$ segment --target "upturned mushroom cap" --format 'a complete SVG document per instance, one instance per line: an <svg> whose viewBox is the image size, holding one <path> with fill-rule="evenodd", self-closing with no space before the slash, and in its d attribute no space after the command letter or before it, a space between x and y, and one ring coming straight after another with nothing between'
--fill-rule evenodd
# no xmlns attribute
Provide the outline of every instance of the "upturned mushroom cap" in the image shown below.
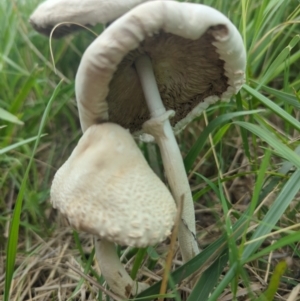
<svg viewBox="0 0 300 301"><path fill-rule="evenodd" d="M75 30L82 28L72 22L87 26L93 26L99 23L105 24L116 19L132 8L140 4L150 0L47 0L40 4L32 14L29 20L35 30L45 35L49 35L54 27L61 22L70 22L70 24L65 24L58 27L54 32L52 36L58 38L70 33Z"/></svg>
<svg viewBox="0 0 300 301"><path fill-rule="evenodd" d="M240 89L244 81L244 73L246 62L246 55L242 39L237 29L223 14L212 8L204 5L189 3L180 3L172 1L157 1L142 4L134 8L118 19L105 30L88 48L84 54L76 78L76 93L83 131L92 124L108 119L119 124L133 132L141 130L143 123L150 118L137 73L134 66L135 59L142 54L146 54L151 58L160 94L166 108L175 110L175 117L170 121L177 132L203 111L210 104L220 99L227 100Z"/></svg>
<svg viewBox="0 0 300 301"><path fill-rule="evenodd" d="M77 230L87 232L110 241L123 245L142 247L155 244L166 238L170 233L176 213L176 207L170 192L150 168L129 132L118 125L110 123L91 126L84 134L69 158L56 174L51 187L51 201L54 207L59 209L67 218L71 226Z"/></svg>

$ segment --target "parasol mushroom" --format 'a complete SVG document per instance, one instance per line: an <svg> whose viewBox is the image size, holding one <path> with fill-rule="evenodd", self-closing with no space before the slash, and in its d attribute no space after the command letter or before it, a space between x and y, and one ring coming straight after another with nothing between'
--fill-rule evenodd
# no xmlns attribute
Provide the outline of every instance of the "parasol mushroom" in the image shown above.
<svg viewBox="0 0 300 301"><path fill-rule="evenodd" d="M37 31L48 36L56 25L60 23L64 23L56 29L53 33L53 37L58 38L70 33L81 28L80 25L89 26L93 26L99 23L105 24L113 21L137 5L150 0L84 0L86 1L78 0L46 0L37 7L30 17L29 21L36 31ZM67 21L70 24L65 24Z"/></svg>
<svg viewBox="0 0 300 301"><path fill-rule="evenodd" d="M81 124L83 132L93 124L109 119L134 132L143 130L153 136L159 145L167 178L174 198L177 204L184 195L184 205L178 237L183 260L187 261L199 253L195 235L195 221L193 201L182 159L172 128L177 132L197 116L210 104L220 99L227 100L239 90L244 82L244 73L246 61L245 51L241 36L235 26L221 13L214 9L204 5L169 1L155 1L139 5L115 21L85 51L77 73L75 86Z"/></svg>
<svg viewBox="0 0 300 301"><path fill-rule="evenodd" d="M69 158L56 173L51 188L51 201L54 207L60 210L62 214L66 216L71 226L77 230L93 234L95 238L96 253L102 273L112 290L123 298L127 298L144 290L149 285L133 281L129 276L118 258L114 243L127 246L142 247L153 245L162 241L170 234L176 214L176 208L175 203L169 191L151 169L128 131L117 125L110 122L91 126L84 134Z"/></svg>

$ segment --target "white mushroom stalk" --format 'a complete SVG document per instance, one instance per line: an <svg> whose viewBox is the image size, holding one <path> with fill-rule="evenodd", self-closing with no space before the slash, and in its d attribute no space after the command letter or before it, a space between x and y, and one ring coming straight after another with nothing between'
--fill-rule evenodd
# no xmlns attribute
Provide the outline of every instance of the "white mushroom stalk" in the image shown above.
<svg viewBox="0 0 300 301"><path fill-rule="evenodd" d="M84 134L69 158L55 175L51 189L51 201L54 207L60 210L62 214L66 216L71 226L77 230L86 232L94 235L97 260L102 274L112 290L123 298L127 298L144 290L149 285L132 280L121 263L117 255L114 243L136 247L144 247L156 244L165 239L171 232L176 213L176 207L170 192L150 168L129 132L118 125L110 123L91 126Z"/></svg>
<svg viewBox="0 0 300 301"><path fill-rule="evenodd" d="M143 129L154 137L159 146L165 171L173 196L177 203L183 201L182 221L179 226L178 235L179 243L184 263L199 253L198 245L196 239L195 216L193 201L180 150L177 143L168 117L174 116L175 112L171 110L166 111L160 96L150 58L146 55L142 55L134 62L138 73L145 96L146 101L152 118L143 125Z"/></svg>
<svg viewBox="0 0 300 301"><path fill-rule="evenodd" d="M184 197L184 204L181 224L179 228L179 243L184 261L188 261L199 252L195 239L195 221L192 197L175 138L171 135L168 118L172 109L175 113L170 122L175 131L179 131L211 104L220 99L227 100L239 90L244 82L244 73L246 62L246 55L242 39L237 29L224 15L212 8L198 4L169 1L145 3L136 7L115 21L88 47L83 56L77 73L75 86L81 124L83 131L93 124L105 120L111 120L134 132L142 130L143 124L145 130L152 133L160 147L165 168L173 195L177 203ZM152 65L159 92L156 87L155 80L144 80L146 73L151 74L151 67L140 67L139 58L145 54L151 58ZM146 100L152 116L145 105ZM149 85L155 86L148 90ZM161 98L164 105L159 102ZM155 96L148 94L153 92ZM166 106L167 112L163 111Z"/></svg>
<svg viewBox="0 0 300 301"><path fill-rule="evenodd" d="M121 262L117 254L115 244L106 240L95 239L95 245L96 257L99 265L101 269L102 274L109 285L113 292L119 295L124 298L129 298L130 296L134 296L140 293L149 287L149 285L145 283L134 281L132 279L127 272Z"/></svg>

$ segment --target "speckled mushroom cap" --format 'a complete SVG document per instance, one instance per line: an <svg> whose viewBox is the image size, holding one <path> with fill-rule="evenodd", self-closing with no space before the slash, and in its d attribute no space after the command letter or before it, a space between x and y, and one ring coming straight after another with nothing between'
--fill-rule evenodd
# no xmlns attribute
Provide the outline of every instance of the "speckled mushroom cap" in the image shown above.
<svg viewBox="0 0 300 301"><path fill-rule="evenodd" d="M89 26L93 26L99 23L105 24L114 20L137 5L144 2L149 1L150 0L46 0L37 7L30 17L29 21L35 29L42 34L49 35L54 27L61 22L71 22L60 26L53 32L53 37L58 38L70 33L73 31L81 28L78 24Z"/></svg>
<svg viewBox="0 0 300 301"><path fill-rule="evenodd" d="M237 29L222 13L208 6L190 3L182 3L170 1L144 3L134 8L118 19L103 32L88 48L82 58L76 78L76 93L83 130L87 129L91 124L108 119L119 124L133 132L141 130L143 123L150 117L134 64L136 58L142 54L147 54L151 59L159 90L166 109L171 109L175 111L175 116L170 122L177 132L203 111L210 104L215 102L219 99L227 100L240 89L244 81L244 73L246 62L246 55L242 39Z"/></svg>
<svg viewBox="0 0 300 301"><path fill-rule="evenodd" d="M150 168L129 132L118 125L110 123L104 123L91 127L86 131L69 158L56 174L51 187L51 201L54 207L60 210L62 214L66 216L71 226L77 230L87 232L110 241L123 245L142 247L155 244L166 238L170 233L176 213L175 203L169 191L166 187Z"/></svg>

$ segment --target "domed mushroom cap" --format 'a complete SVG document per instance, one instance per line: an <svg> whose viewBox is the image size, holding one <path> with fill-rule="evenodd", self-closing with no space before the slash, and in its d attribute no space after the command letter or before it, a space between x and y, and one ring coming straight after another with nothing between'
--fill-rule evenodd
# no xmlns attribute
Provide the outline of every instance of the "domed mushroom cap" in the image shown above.
<svg viewBox="0 0 300 301"><path fill-rule="evenodd" d="M51 200L54 207L59 209L67 218L71 226L77 230L87 232L110 241L123 245L142 247L155 244L166 238L170 233L176 213L175 203L169 191L150 168L128 131L115 124L109 123L91 126L84 134L69 158L56 174L51 187Z"/></svg>
<svg viewBox="0 0 300 301"><path fill-rule="evenodd" d="M70 33L75 30L82 28L72 22L87 26L93 26L99 23L105 24L109 22L113 21L123 14L139 4L150 0L47 0L40 4L32 14L29 20L35 30L45 35L49 35L54 27L61 22L70 22L70 24L60 26L54 31L53 36L58 38Z"/></svg>
<svg viewBox="0 0 300 301"><path fill-rule="evenodd" d="M160 94L166 109L171 109L175 111L175 117L170 121L177 132L203 111L210 104L215 102L219 99L227 100L240 89L244 81L244 74L246 63L246 55L242 39L237 29L223 14L212 8L204 5L189 3L182 3L171 1L157 1L142 4L134 8L118 19L105 30L88 48L84 54L76 78L76 93L83 130L98 121L109 119L134 132L141 130L143 123L150 118L134 62L142 54L148 55L151 59Z"/></svg>

